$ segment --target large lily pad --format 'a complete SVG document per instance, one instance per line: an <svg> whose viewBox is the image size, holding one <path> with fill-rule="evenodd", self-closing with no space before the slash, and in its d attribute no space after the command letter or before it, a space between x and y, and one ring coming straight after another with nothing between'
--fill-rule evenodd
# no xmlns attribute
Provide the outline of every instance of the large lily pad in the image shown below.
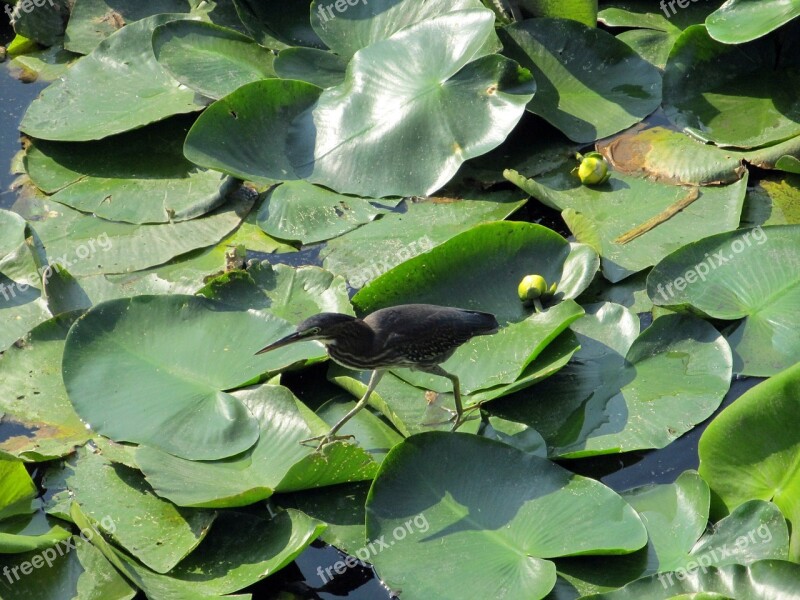
<svg viewBox="0 0 800 600"><path fill-rule="evenodd" d="M3 416L1 428L12 428L12 433L3 436L0 449L30 461L50 460L71 453L76 446L85 442L91 434L77 416L67 397L61 375L61 357L68 328L71 323L68 318L50 319L34 329L21 346L9 348L0 361L0 412Z"/></svg>
<svg viewBox="0 0 800 600"><path fill-rule="evenodd" d="M704 432L699 444L700 472L720 499L725 510L730 511L753 498L774 501L792 525L790 558L796 561L800 558L800 536L797 529L800 518L800 473L797 466L800 461L800 441L792 424L800 404L800 363L769 379L748 391L720 414Z"/></svg>
<svg viewBox="0 0 800 600"><path fill-rule="evenodd" d="M421 202L407 202L405 213L393 212L328 242L320 254L326 269L345 278L352 287L359 288L406 260L423 253L480 223L505 219L525 203L518 191L500 191L486 194L471 194L462 200L443 197L433 197Z"/></svg>
<svg viewBox="0 0 800 600"><path fill-rule="evenodd" d="M751 228L715 235L681 248L657 264L648 277L648 294L655 304L675 308L688 308L717 319L741 320L729 327L725 334L734 352L734 372L768 377L800 361L800 338L794 325L800 302L800 225L787 225Z"/></svg>
<svg viewBox="0 0 800 600"><path fill-rule="evenodd" d="M598 4L597 0L521 0L520 5L537 17L554 17L572 19L580 22L590 27L595 27L597 20L598 8Z"/></svg>
<svg viewBox="0 0 800 600"><path fill-rule="evenodd" d="M259 211L258 218L259 225L265 232L274 237L286 240L297 240L304 244L323 241L340 235L371 221L386 211L376 208L369 203L368 199L346 196L300 181L294 181L285 183L269 191Z"/></svg>
<svg viewBox="0 0 800 600"><path fill-rule="evenodd" d="M58 546L34 552L5 556L0 556L0 568L8 569L10 575L16 574L17 578L0 578L0 593L5 600L37 600L44 597L50 600L75 600L74 590L79 590L89 598L101 598L105 600L131 600L138 592L102 555L94 546L75 535L70 539L60 541ZM47 567L35 571L36 575L26 576L20 570L23 563L40 564Z"/></svg>
<svg viewBox="0 0 800 600"><path fill-rule="evenodd" d="M341 192L369 197L427 195L448 182L463 161L497 147L516 124L535 88L529 72L505 57L486 54L486 42L494 37L493 14L487 9L456 11L418 23L359 51L351 61L343 84L323 91L311 85L284 81L250 84L221 100L223 108L207 110L198 120L187 139L187 157L198 164L232 173L247 170L260 179L305 179ZM279 95L270 99L273 105L264 110L262 88L277 88ZM236 144L219 144L220 136L231 137L231 126L243 134Z"/></svg>
<svg viewBox="0 0 800 600"><path fill-rule="evenodd" d="M729 347L722 336L709 324L696 318L670 315L659 318L639 336L638 318L619 305L603 304L587 307L587 316L572 325L581 345L574 362L526 393L528 402L510 401L492 405L492 410L508 418L526 423L537 429L547 441L550 455L573 457L666 446L712 414L722 401L730 385L732 359Z"/></svg>
<svg viewBox="0 0 800 600"><path fill-rule="evenodd" d="M286 79L293 79L311 83L322 88L332 87L341 84L344 80L348 61L332 53L314 48L292 47L281 51L274 61L274 68L279 77Z"/></svg>
<svg viewBox="0 0 800 600"><path fill-rule="evenodd" d="M307 266L296 268L281 264L272 265L265 261L250 266L246 272L238 271L227 273L211 280L196 293L243 310L253 309L264 310L295 325L307 318L321 312L335 312L354 315L344 280L319 267Z"/></svg>
<svg viewBox="0 0 800 600"><path fill-rule="evenodd" d="M134 224L100 219L80 212L61 204L38 201L32 209L41 209L44 214L40 219L33 218L33 227L44 245L51 264L64 266L75 276L131 272L162 264L175 257L200 248L215 245L240 225L252 206L253 198L236 194L225 204L203 217L174 223L154 224Z"/></svg>
<svg viewBox="0 0 800 600"><path fill-rule="evenodd" d="M405 0L401 3L394 0L383 0L355 1L351 3L337 5L326 0L315 0L311 6L311 25L325 44L334 52L344 58L349 59L359 50L371 44L388 38L395 33L422 21L457 11L484 8L480 0L456 0L449 2L428 2L424 0Z"/></svg>
<svg viewBox="0 0 800 600"><path fill-rule="evenodd" d="M96 140L161 120L171 115L198 111L204 106L196 100L194 91L178 84L157 62L153 53L151 37L155 27L181 17L181 15L161 14L138 21L121 29L99 44L91 54L78 61L63 78L52 84L29 106L20 126L24 132L34 137L50 140L73 141Z"/></svg>
<svg viewBox="0 0 800 600"><path fill-rule="evenodd" d="M493 441L469 435L432 432L411 437L394 448L386 458L367 499L367 539L385 541L386 546L371 558L383 580L394 589L400 588L408 598L501 597L511 591L527 598L544 598L556 582L555 565L547 558L580 554L624 554L641 548L646 541L645 529L633 510L616 494L598 482L572 474L549 461ZM420 569L435 570L437 577L419 577Z"/></svg>
<svg viewBox="0 0 800 600"><path fill-rule="evenodd" d="M739 44L757 39L784 25L793 19L800 15L800 2L796 0L728 0L706 19L706 26L711 37L726 44Z"/></svg>
<svg viewBox="0 0 800 600"><path fill-rule="evenodd" d="M562 215L578 241L589 244L601 255L603 274L610 282L617 282L656 263L672 252L689 243L721 231L729 231L738 226L747 184L746 176L734 184L718 187L705 187L700 190L663 184L614 172L608 182L598 186L584 186L571 172L568 164L539 177L527 179L515 171L507 171L505 175L508 179L543 203L563 211ZM687 207L649 231L627 243L615 241L622 235L638 227L696 191L700 196Z"/></svg>
<svg viewBox="0 0 800 600"><path fill-rule="evenodd" d="M41 294L42 280L37 265L25 240L26 234L26 222L16 214L0 209L0 316L4 325L0 329L0 351L5 350L29 331L52 316L46 300Z"/></svg>
<svg viewBox="0 0 800 600"><path fill-rule="evenodd" d="M188 220L207 213L223 203L236 184L220 173L198 168L183 157L182 142L191 123L185 118L179 118L96 142L72 143L38 141L28 149L25 159L26 170L37 187L53 195L51 199L76 209L108 220L132 223L164 223Z"/></svg>
<svg viewBox="0 0 800 600"><path fill-rule="evenodd" d="M226 512L220 514L204 543L169 573L163 575L149 569L118 550L106 541L91 520L84 514L77 503L72 503L71 516L80 528L94 533L93 543L116 568L152 598L185 598L195 600L220 600L220 596L234 592L257 582L287 565L324 530L324 524L295 510L287 510L270 519L266 514ZM224 597L240 600L249 600L249 595Z"/></svg>
<svg viewBox="0 0 800 600"><path fill-rule="evenodd" d="M49 479L48 488L58 492L62 486L69 490L69 495L81 508L84 513L100 524L106 534L111 535L115 541L149 567L162 573L170 570L201 542L216 517L215 512L179 508L154 494L139 472L122 465L112 463L102 456L87 450L80 450L76 458L65 464L64 471Z"/></svg>
<svg viewBox="0 0 800 600"><path fill-rule="evenodd" d="M748 566L738 565L729 565L721 567L710 567L704 570L696 569L688 576L683 573L664 573L637 580L616 591L586 596L583 600L640 600L644 598L651 600L714 600L772 598L783 600L788 600L800 594L800 565L780 560L761 560Z"/></svg>
<svg viewBox="0 0 800 600"><path fill-rule="evenodd" d="M598 143L598 150L606 156L617 171L649 177L653 180L676 185L715 185L732 183L740 179L746 171L741 158L713 146L702 144L689 136L661 126L645 129L633 128L611 139Z"/></svg>
<svg viewBox="0 0 800 600"><path fill-rule="evenodd" d="M514 24L501 31L501 37L507 54L532 71L537 84L537 90L527 109L541 116L564 132L571 139L578 142L591 142L620 131L639 121L657 108L661 100L661 75L655 67L637 55L631 48L608 33L568 19L551 19L541 18Z"/></svg>
<svg viewBox="0 0 800 600"><path fill-rule="evenodd" d="M676 42L671 52L664 76L664 108L667 115L676 125L704 141L712 141L718 145L751 148L781 141L800 134L800 101L792 91L800 84L800 74L797 47L800 24L794 24L767 37L742 45L727 45L712 39L704 26L694 26L687 29Z"/></svg>
<svg viewBox="0 0 800 600"><path fill-rule="evenodd" d="M307 425L296 404L297 400L288 389L280 386L265 385L232 392L250 411L259 422L260 436L254 447L238 456L215 462L185 460L150 447L140 447L136 454L136 461L157 493L181 506L223 507L248 505L268 497L277 491L293 491L374 478L378 466L364 450L351 444L339 443L326 447L324 455L298 443L302 440L327 431L329 426L320 420Z"/></svg>
<svg viewBox="0 0 800 600"><path fill-rule="evenodd" d="M238 400L225 391L247 383L265 371L283 368L297 361L324 356L324 352L310 343L298 345L257 357L255 353L266 341L277 339L293 330L288 323L270 315L238 311L204 298L177 295L173 296L142 296L111 301L95 306L74 325L67 339L63 363L64 380L70 399L81 417L97 431L116 441L129 441L150 445L183 458L213 460L237 454L253 446L259 436L258 423L249 410Z"/></svg>
<svg viewBox="0 0 800 600"><path fill-rule="evenodd" d="M275 54L255 43L252 39L233 30L204 22L181 20L167 23L156 28L153 33L153 48L157 60L175 79L209 98L218 99L232 92L243 85L249 82L276 77L272 65Z"/></svg>

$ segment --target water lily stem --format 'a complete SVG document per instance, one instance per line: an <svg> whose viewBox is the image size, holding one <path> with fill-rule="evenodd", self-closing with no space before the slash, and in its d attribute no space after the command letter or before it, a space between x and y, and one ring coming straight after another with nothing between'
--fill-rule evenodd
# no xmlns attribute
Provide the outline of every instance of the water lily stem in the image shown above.
<svg viewBox="0 0 800 600"><path fill-rule="evenodd" d="M666 208L661 212L640 225L630 230L613 240L616 244L625 244L637 238L653 229L660 224L667 221L673 216L687 207L697 199L700 195L698 187L693 187L684 197Z"/></svg>

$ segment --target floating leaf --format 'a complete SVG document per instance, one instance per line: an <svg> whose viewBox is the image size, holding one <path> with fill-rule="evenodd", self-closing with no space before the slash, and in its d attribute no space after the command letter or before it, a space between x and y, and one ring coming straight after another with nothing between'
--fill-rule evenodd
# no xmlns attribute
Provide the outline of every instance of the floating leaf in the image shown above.
<svg viewBox="0 0 800 600"><path fill-rule="evenodd" d="M639 121L657 108L661 100L661 77L657 69L637 55L633 50L604 31L592 28L572 20L543 18L527 20L509 26L500 32L506 53L532 72L537 85L537 92L528 104L528 110L541 116L565 133L571 139L578 142L589 142L616 133Z"/></svg>
<svg viewBox="0 0 800 600"><path fill-rule="evenodd" d="M564 211L562 215L578 241L587 243L600 253L604 277L614 283L654 264L678 248L719 231L728 231L737 227L747 185L747 176L728 186L703 188L699 193L699 198L688 207L629 243L618 243L617 239L685 198L696 189L666 185L613 172L609 181L601 186L583 186L567 165L537 178L527 179L514 171L507 171L505 175L512 182L546 205Z"/></svg>
<svg viewBox="0 0 800 600"><path fill-rule="evenodd" d="M502 597L510 590L527 598L544 598L556 582L555 565L546 558L580 554L624 554L642 547L646 541L645 529L633 510L616 494L598 482L572 474L549 461L493 441L469 435L434 432L412 436L394 448L386 458L367 498L367 539L385 541L387 546L371 558L384 582L394 589L402 589L409 599L438 597ZM437 577L419 577L420 568L437 570Z"/></svg>
<svg viewBox="0 0 800 600"><path fill-rule="evenodd" d="M721 501L725 510L730 511L752 499L772 500L792 524L790 558L797 561L800 556L800 536L796 528L800 520L800 475L795 466L800 458L800 441L792 424L800 404L800 363L784 371L749 390L721 413L708 427L701 437L699 447L701 474Z"/></svg>
<svg viewBox="0 0 800 600"><path fill-rule="evenodd" d="M63 363L64 381L70 398L78 413L98 432L116 441L128 441L150 445L183 458L211 460L239 454L254 445L259 436L257 421L242 403L225 391L244 384L266 371L280 369L302 359L321 358L324 354L312 344L302 344L257 357L255 353L266 341L277 339L293 330L288 323L270 315L236 311L225 305L198 297L176 296L142 296L109 301L93 307L73 327L67 339Z"/></svg>
<svg viewBox="0 0 800 600"><path fill-rule="evenodd" d="M493 412L536 428L547 441L550 456L583 456L666 446L712 414L722 401L730 385L731 361L730 349L722 336L708 323L692 317L669 315L657 319L650 328L638 335L638 318L620 305L606 304L586 307L588 315L571 326L581 345L574 361L550 378L526 392L524 402L514 398L491 405Z"/></svg>
<svg viewBox="0 0 800 600"><path fill-rule="evenodd" d="M251 178L284 180L300 178L342 192L368 197L427 195L449 181L463 161L486 152L499 145L516 124L535 88L529 73L514 62L498 55L486 55L486 41L494 38L493 15L488 9L456 11L418 23L359 51L351 61L343 84L323 91L312 85L280 80L247 85L219 101L199 118L186 141L187 158L200 165ZM241 131L237 144L220 144L219 139L234 136ZM264 96L270 97L270 106L263 107Z"/></svg>
<svg viewBox="0 0 800 600"><path fill-rule="evenodd" d="M0 414L4 414L0 428L11 430L0 443L0 449L30 461L50 460L71 453L77 445L84 443L91 434L80 420L69 401L62 381L60 365L67 331L71 322L66 318L50 319L33 330L22 345L8 349L0 362Z"/></svg>
<svg viewBox="0 0 800 600"><path fill-rule="evenodd" d="M375 208L364 198L345 196L301 181L285 182L269 191L259 211L258 218L259 225L265 232L274 237L286 240L297 240L304 244L309 244L334 238L372 220L386 211Z"/></svg>
<svg viewBox="0 0 800 600"><path fill-rule="evenodd" d="M780 27L800 15L800 0L728 0L706 19L706 26L711 37L726 44L739 44L751 41L763 36Z"/></svg>
<svg viewBox="0 0 800 600"><path fill-rule="evenodd" d="M664 76L664 110L669 119L679 127L704 141L711 141L718 145L751 148L781 141L800 134L800 101L792 91L798 83L798 53L795 46L800 25L794 25L763 39L737 46L727 45L712 39L704 26L698 25L687 29L676 42L671 52ZM749 118L740 118L745 113Z"/></svg>
<svg viewBox="0 0 800 600"><path fill-rule="evenodd" d="M156 28L153 33L153 47L156 59L175 79L207 97L217 99L250 82L275 77L272 65L275 54L255 43L252 39L233 30L208 23L188 20L180 20L167 23Z"/></svg>
<svg viewBox="0 0 800 600"><path fill-rule="evenodd" d="M21 130L31 136L48 140L75 141L95 140L143 126L176 114L199 111L204 105L198 103L193 90L181 86L165 72L155 59L151 39L154 28L182 16L174 14L160 14L128 25L101 42L91 54L79 60L64 77L52 84L29 106L20 126Z"/></svg>
<svg viewBox="0 0 800 600"><path fill-rule="evenodd" d="M612 139L598 143L598 150L606 156L616 170L628 174L644 176L656 181L679 185L715 185L732 183L744 176L746 169L739 157L716 147L702 144L687 135L659 126L645 129L635 128L622 133Z"/></svg>
<svg viewBox="0 0 800 600"><path fill-rule="evenodd" d="M786 225L733 231L712 236L685 246L662 260L649 274L647 284L648 294L656 305L677 308L689 308L716 319L741 320L729 327L725 334L734 353L734 372L759 376L772 375L800 360L800 338L794 325L800 299L800 254L797 241L800 234L800 226Z"/></svg>
<svg viewBox="0 0 800 600"><path fill-rule="evenodd" d="M323 454L299 443L317 434L327 432L329 426L318 420L311 430L298 410L294 396L288 389L280 386L266 385L233 392L233 396L241 401L259 422L260 438L253 447L241 455L216 462L184 460L151 447L140 447L136 454L136 461L157 493L181 506L215 507L245 506L271 496L275 491L291 491L363 480L373 478L378 466L363 449L353 445L338 443L326 448Z"/></svg>

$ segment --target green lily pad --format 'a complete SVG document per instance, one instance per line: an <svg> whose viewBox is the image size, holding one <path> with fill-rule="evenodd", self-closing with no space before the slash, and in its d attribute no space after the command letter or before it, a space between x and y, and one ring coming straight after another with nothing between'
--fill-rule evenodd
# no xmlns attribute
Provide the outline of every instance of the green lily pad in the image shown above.
<svg viewBox="0 0 800 600"><path fill-rule="evenodd" d="M259 437L258 422L242 403L225 391L243 385L266 371L280 369L300 360L324 357L324 352L311 343L296 345L257 357L254 353L268 342L289 333L293 328L283 320L264 313L235 311L225 305L200 297L173 295L169 296L141 296L110 301L94 306L71 329L64 352L63 371L67 392L78 413L96 431L116 441L127 441L149 445L189 460L212 460L235 455L252 447Z"/></svg>
<svg viewBox="0 0 800 600"><path fill-rule="evenodd" d="M71 533L65 526L66 524L45 514L42 508L38 507L35 513L26 515L20 514L0 521L0 554L16 554L40 550L54 545L70 538Z"/></svg>
<svg viewBox="0 0 800 600"><path fill-rule="evenodd" d="M777 169L795 173L800 172L794 168L800 157L800 135L775 144L753 150L745 151L734 151L749 163L764 169Z"/></svg>
<svg viewBox="0 0 800 600"><path fill-rule="evenodd" d="M0 568L9 573L8 577L0 578L0 593L6 600L37 600L44 597L50 600L72 600L77 597L72 592L79 589L88 598L101 598L105 600L131 600L138 593L93 545L83 541L78 535L60 542L56 547L46 548L42 551L0 557ZM28 569L37 565L38 569L32 572ZM27 577L22 568L29 572ZM25 568L22 563L29 563Z"/></svg>
<svg viewBox="0 0 800 600"><path fill-rule="evenodd" d="M367 538L384 541L387 546L370 558L383 581L393 589L400 589L410 598L455 597L501 597L509 590L527 598L544 598L556 582L555 565L547 558L581 554L625 554L641 548L647 540L645 530L637 515L619 496L598 482L572 474L549 461L493 441L469 435L434 432L412 436L394 448L385 459L367 498ZM437 577L419 577L422 568L437 571Z"/></svg>
<svg viewBox="0 0 800 600"><path fill-rule="evenodd" d="M293 79L308 82L324 89L341 84L344 80L348 61L333 53L314 48L290 47L281 51L275 59L273 66L277 75L283 79Z"/></svg>
<svg viewBox="0 0 800 600"><path fill-rule="evenodd" d="M220 513L203 544L167 574L160 574L148 569L110 545L81 510L77 503L73 503L71 515L81 529L95 532L92 542L114 566L151 598L185 598L195 600L222 600L218 597L234 592L257 582L287 565L307 547L325 527L322 523L295 510L287 510L270 519L266 515L228 511ZM224 596L232 599L249 600L250 595Z"/></svg>
<svg viewBox="0 0 800 600"><path fill-rule="evenodd" d="M0 449L29 461L42 461L60 457L71 453L75 447L85 442L92 435L78 417L68 399L61 375L61 361L66 335L72 320L66 318L50 319L33 330L22 345L9 348L0 362L0 412L3 416L3 427L13 427L18 433L7 436L0 443Z"/></svg>
<svg viewBox="0 0 800 600"><path fill-rule="evenodd" d="M706 571L696 570L687 577L682 573L663 573L637 580L618 590L604 593L585 596L583 600L640 600L644 598L651 600L690 599L699 600L743 599L772 598L789 600L800 593L800 565L780 560L762 560L748 566L738 565L729 565L721 567L709 567Z"/></svg>
<svg viewBox="0 0 800 600"><path fill-rule="evenodd" d="M72 9L65 36L65 48L71 52L87 55L101 42L114 33L128 24L163 13L188 13L194 0L141 0L124 2L104 0L80 0Z"/></svg>
<svg viewBox="0 0 800 600"><path fill-rule="evenodd" d="M714 235L679 249L656 265L648 277L648 293L654 304L679 309L690 309L715 319L740 320L724 331L734 353L734 371L743 375L770 376L800 361L800 338L794 326L800 298L800 252L797 241L800 234L800 225L785 225L753 228Z"/></svg>
<svg viewBox="0 0 800 600"><path fill-rule="evenodd" d="M266 261L250 266L246 272L238 271L227 273L211 280L196 293L244 310L253 309L264 310L295 325L307 318L321 312L335 312L354 315L343 279L315 266L304 266L296 268L281 264L271 265Z"/></svg>
<svg viewBox="0 0 800 600"><path fill-rule="evenodd" d="M718 145L751 148L781 141L800 134L800 101L792 92L800 83L798 52L794 51L800 25L794 24L765 38L741 45L727 45L712 39L704 26L699 25L688 28L676 42L671 52L664 76L664 109L668 118L680 128L705 141L711 141ZM740 118L745 113L749 118Z"/></svg>
<svg viewBox="0 0 800 600"><path fill-rule="evenodd" d="M571 174L569 164L542 176L528 179L514 171L506 171L506 178L546 205L563 211L562 215L578 241L588 244L601 254L603 274L612 284L655 264L669 254L689 243L721 231L729 231L738 226L747 184L747 176L729 186L689 188L667 185L614 172L606 183L599 186L583 186L577 177ZM625 244L616 242L618 237L645 223L665 209L693 194L696 189L700 196L689 206L644 234Z"/></svg>
<svg viewBox="0 0 800 600"><path fill-rule="evenodd" d="M761 178L754 187L749 188L747 194L742 215L741 227L753 227L763 225L800 225L800 175L787 175L782 177L776 176Z"/></svg>
<svg viewBox="0 0 800 600"><path fill-rule="evenodd" d="M34 511L31 507L31 501L37 494L37 488L27 471L24 464L20 461L0 457L0 478L3 482L3 487L0 491L0 520L21 514L29 514Z"/></svg>
<svg viewBox="0 0 800 600"><path fill-rule="evenodd" d="M640 57L630 48L605 31L589 27L573 20L540 18L528 20L508 26L500 32L506 53L532 72L537 83L537 92L528 104L528 110L542 116L576 142L591 142L618 132L636 123L656 109L661 102L661 75L655 67Z"/></svg>
<svg viewBox="0 0 800 600"><path fill-rule="evenodd" d="M260 46L250 38L233 30L204 22L180 20L167 23L156 28L153 32L153 49L157 60L176 80L209 98L218 99L253 81L276 77L272 65L275 56L271 51Z"/></svg>
<svg viewBox="0 0 800 600"><path fill-rule="evenodd" d="M51 264L64 266L74 277L105 273L121 273L135 271L159 265L187 252L216 244L240 225L252 206L253 198L234 194L230 201L204 216L187 221L159 224L135 224L104 220L80 212L61 204L37 201L35 206L44 210L44 220L35 220L32 226L46 249Z"/></svg>
<svg viewBox="0 0 800 600"><path fill-rule="evenodd" d="M797 466L800 455L800 442L792 425L800 400L800 364L785 370L746 392L714 420L702 435L699 446L700 472L720 500L724 510L730 511L752 499L772 500L792 524L790 558L796 562L800 556L800 536L797 531L797 525L800 521L800 475Z"/></svg>
<svg viewBox="0 0 800 600"><path fill-rule="evenodd" d="M6 350L29 331L52 316L46 300L41 293L42 279L29 247L25 242L26 232L26 223L19 215L0 209L0 317L4 325L0 328L0 351Z"/></svg>
<svg viewBox="0 0 800 600"><path fill-rule="evenodd" d="M58 491L65 488L84 513L100 524L104 532L149 567L160 573L167 572L180 562L200 544L217 515L213 511L179 508L154 494L139 472L122 465L112 463L102 456L87 450L80 450L76 457L66 463L63 470L48 480L48 488Z"/></svg>
<svg viewBox="0 0 800 600"><path fill-rule="evenodd" d="M399 31L426 20L458 11L485 8L479 0L456 0L445 3L436 3L423 0L407 0L403 2L392 0L356 0L351 2L337 4L329 0L316 0L312 2L310 14L311 25L325 44L335 53L345 59L351 58L357 51L374 43L388 38Z"/></svg>
<svg viewBox="0 0 800 600"><path fill-rule="evenodd" d="M427 195L448 182L463 161L497 147L516 124L535 88L529 73L514 62L498 55L487 55L486 41L494 39L493 15L490 10L480 9L452 12L423 21L359 51L350 64L343 84L323 91L311 85L281 80L246 86L216 103L198 119L186 141L187 157L199 165L263 179L304 179L338 191L367 197ZM231 137L238 130L242 134L235 144L220 144L218 140ZM273 91L271 106L263 107L264 90Z"/></svg>
<svg viewBox="0 0 800 600"><path fill-rule="evenodd" d="M57 45L64 34L66 21L69 16L71 7L66 0L39 0L38 4L33 1L26 3L22 1L8 2L7 14L10 21L13 14L13 24L14 30L18 35L46 46Z"/></svg>
<svg viewBox="0 0 800 600"><path fill-rule="evenodd" d="M728 44L739 44L751 41L761 37L782 26L800 15L800 0L730 0L722 5L706 19L706 26L710 35L716 40Z"/></svg>
<svg viewBox="0 0 800 600"><path fill-rule="evenodd" d="M652 180L677 185L716 185L733 183L745 175L746 169L740 158L714 146L704 145L684 134L659 126L645 129L633 128L611 139L598 143L598 149L609 161L616 171L646 177Z"/></svg>
<svg viewBox="0 0 800 600"><path fill-rule="evenodd" d="M288 389L280 386L266 385L233 392L234 397L241 401L259 422L260 437L254 446L243 454L220 461L192 461L179 458L154 448L141 445L136 454L136 461L157 494L181 506L209 507L213 508L248 505L268 497L277 491L292 491L371 479L377 470L377 465L364 450L351 444L337 443L326 448L324 454L316 453L314 449L300 444L301 440L327 432L329 426L320 420L308 425L296 406L297 400Z"/></svg>
<svg viewBox="0 0 800 600"><path fill-rule="evenodd" d="M73 143L37 141L28 150L25 157L26 170L37 187L52 195L52 200L107 220L134 223L166 223L188 220L205 214L224 203L226 196L237 184L219 173L198 168L183 157L182 141L192 122L184 118L179 118L96 142Z"/></svg>
<svg viewBox="0 0 800 600"><path fill-rule="evenodd" d="M321 540L346 552L352 556L358 556L359 549L364 556L365 551L365 503L370 487L371 481L322 488L277 496L273 498L282 506L295 508L312 517L326 523L329 527L321 534Z"/></svg>
<svg viewBox="0 0 800 600"><path fill-rule="evenodd" d="M311 27L309 5L305 2L297 2L282 4L265 3L260 0L233 0L236 10L249 35L261 45L272 49L279 50L288 46L305 46L324 49L325 45Z"/></svg>
<svg viewBox="0 0 800 600"><path fill-rule="evenodd" d="M204 106L198 103L193 90L181 86L165 72L155 59L151 41L152 32L157 26L182 17L175 14L161 14L127 25L102 42L87 56L79 60L63 78L52 84L29 106L20 126L21 130L33 137L49 140L70 141L95 140L143 126L173 115L198 111Z"/></svg>
<svg viewBox="0 0 800 600"><path fill-rule="evenodd" d="M657 319L650 328L639 334L638 318L619 305L604 304L585 307L588 315L571 326L581 345L574 361L527 393L527 401L505 401L493 404L491 410L505 417L535 427L547 441L550 457L576 457L666 446L712 414L722 401L730 385L732 359L729 348L723 337L708 323L692 317L669 315Z"/></svg>
<svg viewBox="0 0 800 600"><path fill-rule="evenodd" d="M336 237L371 221L387 211L375 208L364 198L345 196L302 181L291 181L282 184L269 191L259 211L258 220L259 226L268 234L279 239L299 241L303 244L310 244Z"/></svg>
<svg viewBox="0 0 800 600"><path fill-rule="evenodd" d="M403 262L423 253L480 223L505 219L524 204L519 192L503 190L498 192L470 194L462 200L436 196L420 202L411 201L406 204L406 213L393 212L328 242L319 254L326 269L345 278L352 287L359 288Z"/></svg>
<svg viewBox="0 0 800 600"><path fill-rule="evenodd" d="M764 559L786 559L788 555L789 535L785 519L775 504L758 500L752 500L741 505L728 516L716 523L710 531L706 532L710 495L708 485L693 471L686 471L671 485L649 485L621 494L640 515L648 531L650 555L655 559L646 574L657 572L683 571L687 573L698 568L731 564L748 564Z"/></svg>

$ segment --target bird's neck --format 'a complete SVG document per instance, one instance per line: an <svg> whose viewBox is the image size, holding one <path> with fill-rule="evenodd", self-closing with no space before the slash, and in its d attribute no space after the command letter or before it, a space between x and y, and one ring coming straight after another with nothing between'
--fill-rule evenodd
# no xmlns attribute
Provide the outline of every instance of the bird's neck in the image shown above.
<svg viewBox="0 0 800 600"><path fill-rule="evenodd" d="M326 348L331 359L344 366L353 369L367 369L371 368L358 357L372 356L375 342L374 331L367 325L359 320L348 324L347 331L333 339L324 341Z"/></svg>

